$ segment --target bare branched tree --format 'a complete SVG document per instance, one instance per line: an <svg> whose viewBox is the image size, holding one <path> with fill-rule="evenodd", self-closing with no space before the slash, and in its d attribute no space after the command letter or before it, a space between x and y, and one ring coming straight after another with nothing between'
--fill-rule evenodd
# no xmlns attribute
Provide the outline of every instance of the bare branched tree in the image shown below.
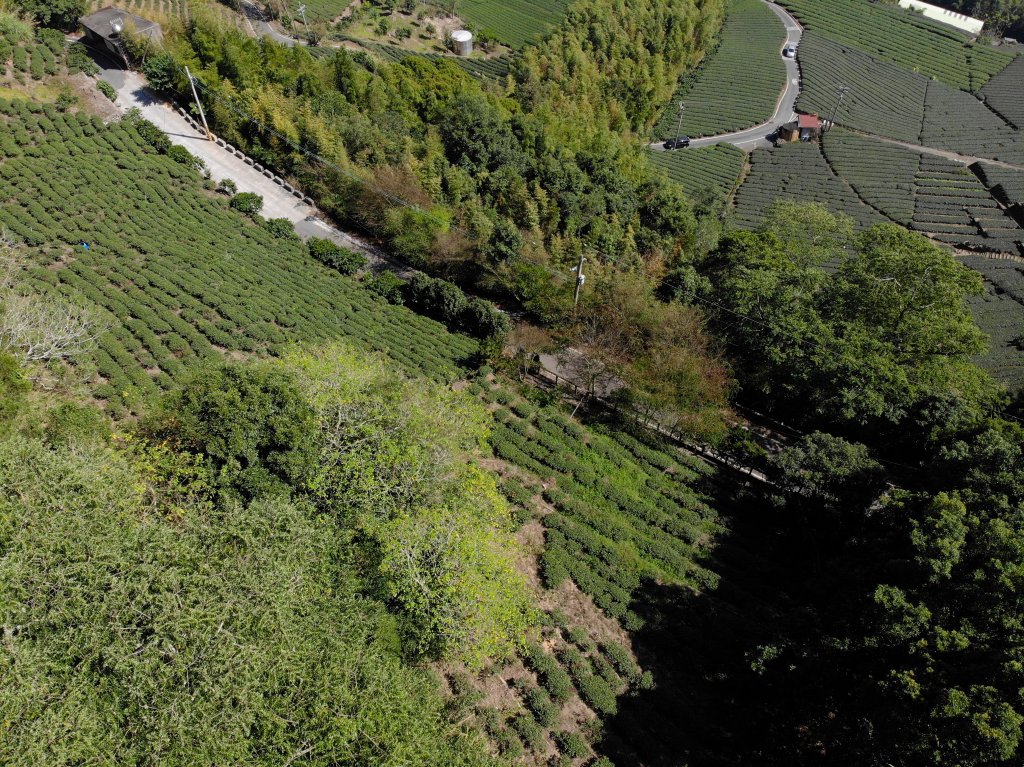
<svg viewBox="0 0 1024 767"><path fill-rule="evenodd" d="M56 296L20 295L7 288L0 298L0 349L11 351L27 362L39 362L78 356L93 349L99 337L106 329L93 312Z"/></svg>
<svg viewBox="0 0 1024 767"><path fill-rule="evenodd" d="M56 295L24 294L18 292L18 277L21 267L16 246L5 230L0 233L0 350L12 353L25 362L40 362L77 356L92 349L100 336L107 329L96 313Z"/></svg>

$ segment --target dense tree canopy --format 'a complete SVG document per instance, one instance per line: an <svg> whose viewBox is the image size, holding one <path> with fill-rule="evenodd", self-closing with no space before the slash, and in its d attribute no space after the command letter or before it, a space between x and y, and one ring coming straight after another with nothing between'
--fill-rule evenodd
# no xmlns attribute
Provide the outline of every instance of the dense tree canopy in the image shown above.
<svg viewBox="0 0 1024 767"><path fill-rule="evenodd" d="M400 663L395 626L381 604L363 598L352 554L332 527L319 523L308 507L279 498L243 503L194 502L170 516L160 512L164 487L151 485L129 458L109 449L47 449L37 442L10 437L0 442L0 624L3 628L0 674L1 761L10 765L101 763L157 763L169 765L280 764L293 760L320 765L482 765L489 762L478 746L453 736L430 678Z"/></svg>
<svg viewBox="0 0 1024 767"><path fill-rule="evenodd" d="M85 14L85 0L14 0L13 4L31 16L42 25L57 27L72 30L78 26L78 19Z"/></svg>
<svg viewBox="0 0 1024 767"><path fill-rule="evenodd" d="M760 231L728 234L712 264L715 301L723 308L717 324L733 342L745 396L803 420L848 424L849 428L878 427L902 423L923 400L951 392L971 401L983 401L995 395L995 386L970 360L986 343L966 308L964 297L981 291L980 278L945 251L916 234L891 224L880 224L854 235L849 222L818 207L783 203L776 206Z"/></svg>
<svg viewBox="0 0 1024 767"><path fill-rule="evenodd" d="M514 544L510 535L507 509L491 479L472 468L468 457L484 440L486 419L480 408L463 396L423 382L411 384L389 366L339 345L319 350L316 355L297 352L278 363L231 365L200 371L144 421L139 435L201 458L216 484L243 499L289 495L312 502L362 547L362 572L378 597L393 601L406 620L404 632L410 654L462 658L474 663L507 654L521 638L529 614L525 586L512 567Z"/></svg>

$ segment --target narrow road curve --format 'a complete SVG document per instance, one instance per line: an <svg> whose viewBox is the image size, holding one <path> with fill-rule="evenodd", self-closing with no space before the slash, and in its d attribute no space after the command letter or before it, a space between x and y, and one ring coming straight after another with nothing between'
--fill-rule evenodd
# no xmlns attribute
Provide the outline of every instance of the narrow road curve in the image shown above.
<svg viewBox="0 0 1024 767"><path fill-rule="evenodd" d="M730 143L748 152L757 145L767 143L767 137L780 125L795 119L795 105L800 92L800 73L796 58L784 58L786 82L777 102L775 112L769 120L759 125L739 131L691 140L690 148L698 148L723 143ZM786 37L779 50L790 44L798 45L802 35L803 29L799 22L787 11L770 0L762 0L783 23L786 33ZM664 150L663 141L649 143L649 148L656 150Z"/></svg>
<svg viewBox="0 0 1024 767"><path fill-rule="evenodd" d="M246 18L257 34L264 37L268 37L280 44L291 47L297 44L306 44L301 41L280 32L273 27L260 7L250 0L241 0L241 7Z"/></svg>

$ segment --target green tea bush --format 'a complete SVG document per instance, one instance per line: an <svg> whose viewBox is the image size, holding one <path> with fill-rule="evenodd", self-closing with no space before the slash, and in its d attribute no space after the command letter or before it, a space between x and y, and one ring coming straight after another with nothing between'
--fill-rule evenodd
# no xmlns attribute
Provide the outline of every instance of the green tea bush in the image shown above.
<svg viewBox="0 0 1024 767"><path fill-rule="evenodd" d="M598 714L602 716L614 716L617 712L616 694L603 678L593 675L581 677L578 684L578 691L582 699Z"/></svg>
<svg viewBox="0 0 1024 767"><path fill-rule="evenodd" d="M356 252L340 246L327 239L312 237L306 242L311 256L325 265L336 270L342 274L349 275L354 274L368 263L366 258Z"/></svg>
<svg viewBox="0 0 1024 767"><path fill-rule="evenodd" d="M570 697L573 691L573 686L571 678L552 656L548 655L542 648L534 644L528 644L525 651L525 659L534 672L538 675L540 682L553 701L559 704L565 703Z"/></svg>
<svg viewBox="0 0 1024 767"><path fill-rule="evenodd" d="M548 728L554 725L559 713L559 708L552 700L546 689L540 687L528 686L523 693L525 705L541 727Z"/></svg>
<svg viewBox="0 0 1024 767"><path fill-rule="evenodd" d="M567 633L569 641L576 645L583 653L593 653L596 649L596 645L593 640L585 630L579 627L571 627Z"/></svg>
<svg viewBox="0 0 1024 767"><path fill-rule="evenodd" d="M561 730L554 734L554 739L561 753L573 759L580 759L586 756L590 750L586 741L580 733L573 731L569 731Z"/></svg>
<svg viewBox="0 0 1024 767"><path fill-rule="evenodd" d="M546 745L545 730L533 717L525 714L521 714L513 718L510 723L510 727L519 737L524 744L532 751L541 751Z"/></svg>
<svg viewBox="0 0 1024 767"><path fill-rule="evenodd" d="M636 684L640 676L640 670L638 666L627 649L620 644L612 641L601 642L600 648L603 653L612 663L620 675L624 678L631 684Z"/></svg>
<svg viewBox="0 0 1024 767"><path fill-rule="evenodd" d="M253 216L261 212L264 202L262 196L255 193L247 192L241 192L233 196L230 201L230 207L244 214Z"/></svg>
<svg viewBox="0 0 1024 767"><path fill-rule="evenodd" d="M611 689L617 692L622 690L623 686L623 682L607 658L602 655L596 655L592 660L595 669L598 675L607 682Z"/></svg>

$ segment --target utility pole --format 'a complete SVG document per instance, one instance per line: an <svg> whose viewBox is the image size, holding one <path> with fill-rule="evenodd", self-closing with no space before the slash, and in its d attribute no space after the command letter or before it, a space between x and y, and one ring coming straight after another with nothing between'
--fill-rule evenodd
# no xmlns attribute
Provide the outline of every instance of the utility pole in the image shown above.
<svg viewBox="0 0 1024 767"><path fill-rule="evenodd" d="M833 110L832 115L829 121L828 130L830 131L834 125L836 116L841 105L846 96L850 92L851 87L845 84L840 84L837 91L838 95L837 102Z"/></svg>
<svg viewBox="0 0 1024 767"><path fill-rule="evenodd" d="M195 80L191 74L189 68L186 66L185 68L200 116L206 132L208 140L212 141L213 137L208 125L203 108L199 99L195 84Z"/></svg>
<svg viewBox="0 0 1024 767"><path fill-rule="evenodd" d="M583 272L583 265L586 257L581 253L578 265L574 270L577 274L574 295L574 313L578 305L581 289L585 281L585 276Z"/></svg>
<svg viewBox="0 0 1024 767"><path fill-rule="evenodd" d="M305 4L301 4L297 10L302 17L302 19L307 38L307 42L310 42L310 33L307 20L305 14L306 8Z"/></svg>
<svg viewBox="0 0 1024 767"><path fill-rule="evenodd" d="M675 141L673 148L678 148L679 141L681 133L681 124L685 107L684 101L680 101L679 106L677 126Z"/></svg>

